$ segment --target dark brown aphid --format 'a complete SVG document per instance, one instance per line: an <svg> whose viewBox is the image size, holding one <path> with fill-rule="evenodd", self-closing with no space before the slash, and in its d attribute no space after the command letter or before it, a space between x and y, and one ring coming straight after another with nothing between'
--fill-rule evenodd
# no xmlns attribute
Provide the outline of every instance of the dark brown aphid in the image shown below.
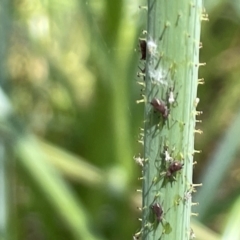
<svg viewBox="0 0 240 240"><path fill-rule="evenodd" d="M160 223L162 221L163 215L163 210L162 206L158 203L155 203L151 205L151 208L153 212L156 217L157 222Z"/></svg>
<svg viewBox="0 0 240 240"><path fill-rule="evenodd" d="M169 114L169 112L168 108L163 101L160 100L156 98L155 98L151 101L151 105L155 108L154 109L157 111L161 113L164 119L167 119Z"/></svg>
<svg viewBox="0 0 240 240"><path fill-rule="evenodd" d="M147 43L145 39L139 39L139 44L141 53L142 57L141 55L141 60L146 60L146 55Z"/></svg>
<svg viewBox="0 0 240 240"><path fill-rule="evenodd" d="M167 177L171 177L174 173L182 169L182 168L184 164L181 163L177 161L173 161L169 166L166 174Z"/></svg>

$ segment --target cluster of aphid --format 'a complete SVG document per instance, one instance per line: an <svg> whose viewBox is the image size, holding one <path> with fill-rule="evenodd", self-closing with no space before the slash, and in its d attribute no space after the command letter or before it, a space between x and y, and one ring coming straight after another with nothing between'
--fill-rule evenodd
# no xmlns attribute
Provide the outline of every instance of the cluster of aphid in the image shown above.
<svg viewBox="0 0 240 240"><path fill-rule="evenodd" d="M149 104L151 104L154 111L158 113L162 118L164 122L168 119L171 107L171 106L175 106L176 101L176 97L174 93L174 87L169 87L166 94L166 99L162 100L155 98L152 99ZM165 164L164 165L165 171L161 173L159 177L163 176L169 181L175 180L175 174L183 168L183 163L174 159L168 151L166 147L164 150L163 156ZM139 44L141 55L140 59L144 65L140 68L139 66L140 72L138 76L143 78L143 81L139 83L145 87L145 72L146 70L145 61L147 58L147 54L150 54L150 56L155 56L157 47L153 40L148 42L144 39L140 39ZM151 210L157 224L162 223L164 215L163 206L162 208L161 204L155 201L150 207ZM143 168L147 160L139 156L134 158L135 162ZM154 70L149 78L157 80L156 79L160 82L160 75ZM140 239L141 233L142 235L142 230L135 234L133 238L135 240ZM140 138L139 142L143 143L143 140L140 134ZM137 102L146 102L146 99L144 99ZM139 178L142 179L144 178Z"/></svg>
<svg viewBox="0 0 240 240"><path fill-rule="evenodd" d="M166 94L167 96L165 100L162 100L156 97L149 101L155 111L159 113L163 118L165 122L168 118L170 111L171 106L175 106L176 104L177 93L175 97L174 90L174 86L170 86L168 89ZM144 65L143 67L139 67L140 71L137 76L143 78L143 82L137 82L144 87L145 87L145 76L146 70L145 61L147 57L147 53L151 56L155 57L157 53L157 46L155 42L151 40L150 41L146 41L146 39L139 39L139 47L141 52L141 56L140 60L142 60ZM164 72L160 69L158 72L155 67L153 70L149 70L149 75L152 80L156 83L160 83L164 85L168 85L166 78L168 77L164 76ZM147 100L143 98L143 100L138 100L137 103L144 102ZM159 64L159 60L157 64L158 65Z"/></svg>
<svg viewBox="0 0 240 240"><path fill-rule="evenodd" d="M137 76L143 79L139 83L144 89L146 86L146 74L150 78L151 84L161 86L163 96L166 92L166 97L161 98L157 97L157 93L152 99L147 99L144 95L142 100L137 101L137 103L144 102L151 105L153 111L160 115L163 125L169 119L170 113L172 114L173 108L178 105L177 100L178 93L175 92L175 85L176 83L174 69L174 65L167 70L161 69L161 61L164 57L164 53L159 53L157 50L157 44L151 38L147 40L142 38L139 39L139 43L141 66L139 66L140 71ZM168 147L164 147L163 151L161 154L161 171L160 176L164 177L164 181L169 182L176 180L176 174L181 171L184 165L183 161L183 157L176 157L173 153L168 151ZM157 224L165 222L163 217L166 213L163 209L162 205L155 199L152 205L143 207L143 209L150 208ZM199 186L199 184L190 184L190 187L180 199L184 204L189 203L196 206L196 203L191 203L192 192L195 192L195 186ZM134 157L135 161L143 168L148 160L149 159L145 159L140 157ZM167 21L160 36L156 41L161 41L166 31L170 25ZM140 239L142 234L143 229L142 229L132 237L135 240ZM190 240L195 237L194 233L191 228L189 231ZM208 20L208 15L203 13L202 20ZM176 24L177 25L181 18L181 14L178 14ZM205 80L199 79L197 84L203 84ZM199 101L197 97L194 103L195 109ZM143 144L143 136L141 135L139 142ZM198 111L193 112L196 116L202 113ZM146 61L151 62L146 69ZM206 64L199 63L195 66L202 66ZM194 131L198 133L203 133L199 129ZM201 151L194 150L193 154ZM201 48L203 44L199 43L199 48ZM200 120L196 120L196 122L200 122ZM138 179L145 179L143 177Z"/></svg>

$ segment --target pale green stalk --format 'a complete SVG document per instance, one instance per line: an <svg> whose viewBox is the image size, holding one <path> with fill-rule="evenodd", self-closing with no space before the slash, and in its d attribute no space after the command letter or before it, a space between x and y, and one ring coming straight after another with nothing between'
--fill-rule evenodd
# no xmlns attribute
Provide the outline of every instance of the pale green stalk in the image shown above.
<svg viewBox="0 0 240 240"><path fill-rule="evenodd" d="M158 239L165 240L184 240L193 238L193 233L190 227L191 205L192 207L191 195L195 188L192 183L194 144L194 137L197 111L196 113L196 107L198 102L197 95L199 61L200 31L201 20L203 12L201 0L191 1L181 0L177 1L167 0L164 1L148 0L148 9L147 42L146 50L147 54L146 62L145 113L144 146L143 187L142 228L135 238L141 236L145 240L154 240ZM159 99L161 107L160 111L152 106L151 101L155 98ZM160 213L161 207L163 208L163 214ZM155 211L151 208L155 205Z"/></svg>

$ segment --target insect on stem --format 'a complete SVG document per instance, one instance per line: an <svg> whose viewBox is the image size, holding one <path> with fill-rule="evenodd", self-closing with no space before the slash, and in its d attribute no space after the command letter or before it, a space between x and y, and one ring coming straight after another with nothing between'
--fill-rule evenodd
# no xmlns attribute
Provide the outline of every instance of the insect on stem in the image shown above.
<svg viewBox="0 0 240 240"><path fill-rule="evenodd" d="M156 217L157 222L160 223L162 221L163 215L163 210L162 206L158 203L153 203L155 204L151 205L151 208Z"/></svg>
<svg viewBox="0 0 240 240"><path fill-rule="evenodd" d="M164 102L156 98L154 98L151 102L151 104L155 110L159 112L164 117L162 118L167 119L169 114L169 111L167 106L166 106Z"/></svg>

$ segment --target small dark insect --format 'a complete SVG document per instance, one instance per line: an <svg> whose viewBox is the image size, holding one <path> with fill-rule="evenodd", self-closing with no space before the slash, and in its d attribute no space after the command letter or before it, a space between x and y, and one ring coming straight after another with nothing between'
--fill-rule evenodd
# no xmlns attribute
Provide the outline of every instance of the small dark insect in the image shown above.
<svg viewBox="0 0 240 240"><path fill-rule="evenodd" d="M162 206L158 203L155 203L151 205L151 208L156 217L157 222L160 223L162 221L163 215L163 210Z"/></svg>
<svg viewBox="0 0 240 240"><path fill-rule="evenodd" d="M163 101L160 100L156 98L155 98L151 101L151 105L155 108L154 109L157 111L161 113L164 119L167 119L169 114L169 112L168 108Z"/></svg>
<svg viewBox="0 0 240 240"><path fill-rule="evenodd" d="M167 177L171 177L174 173L182 169L182 168L184 164L181 163L177 161L173 161L169 166L166 174Z"/></svg>
<svg viewBox="0 0 240 240"><path fill-rule="evenodd" d="M139 43L140 49L142 56L141 55L141 60L146 60L146 53L147 43L145 39L139 39Z"/></svg>

